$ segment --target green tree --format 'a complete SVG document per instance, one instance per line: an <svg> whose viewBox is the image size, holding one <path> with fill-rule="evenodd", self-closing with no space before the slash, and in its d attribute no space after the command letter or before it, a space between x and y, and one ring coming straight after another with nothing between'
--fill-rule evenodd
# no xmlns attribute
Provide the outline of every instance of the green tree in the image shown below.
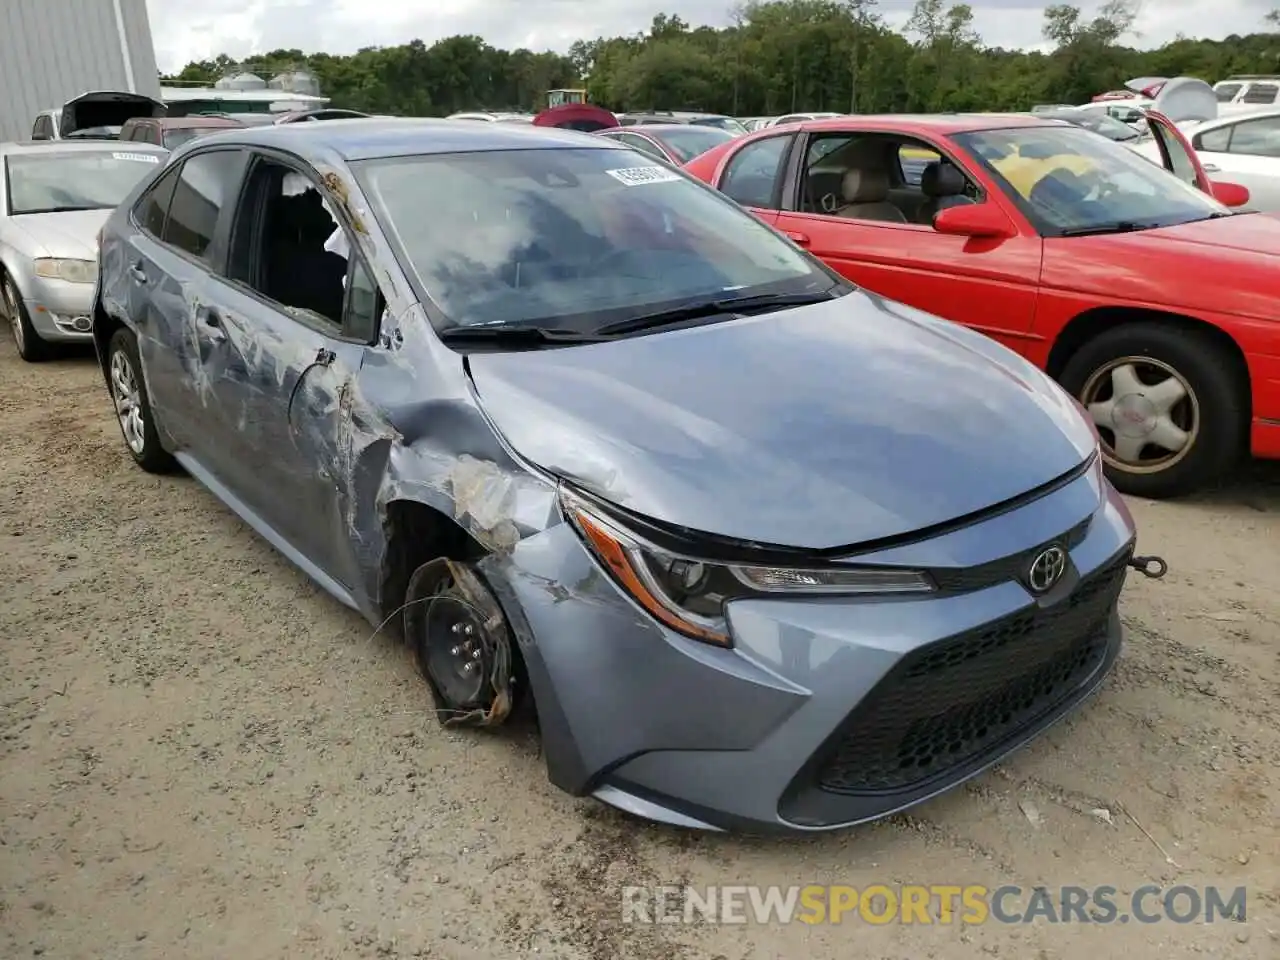
<svg viewBox="0 0 1280 960"><path fill-rule="evenodd" d="M258 56L246 67L263 76L298 68L312 71L335 106L400 115L441 115L464 109L541 109L548 89L585 85L591 100L612 109L695 108L738 115L770 115L799 110L851 110L865 112L1027 109L1037 102L1082 102L1133 77L1195 75L1211 82L1231 74L1280 71L1280 5L1265 15L1266 31L1221 41L1180 38L1150 51L1125 46L1137 23L1137 0L1111 0L1090 17L1069 2L1050 5L1044 12L1043 33L1053 52L1006 50L986 46L976 32L970 5L946 0L918 0L904 32L888 28L872 0L744 0L725 28L695 27L671 12L656 15L643 33L578 39L565 54L495 48L477 36L455 36L430 44L412 38L397 46L367 48L346 56L281 49ZM208 85L242 66L223 55L188 64L172 79Z"/></svg>

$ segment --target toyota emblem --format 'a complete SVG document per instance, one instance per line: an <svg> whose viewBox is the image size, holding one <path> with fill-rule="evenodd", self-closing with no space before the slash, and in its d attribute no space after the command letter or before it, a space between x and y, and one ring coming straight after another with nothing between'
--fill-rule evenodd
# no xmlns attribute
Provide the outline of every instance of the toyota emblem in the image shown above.
<svg viewBox="0 0 1280 960"><path fill-rule="evenodd" d="M1057 546L1051 546L1042 551L1031 563L1027 577L1028 585L1035 594L1042 594L1050 590L1061 578L1066 568L1067 559L1064 550Z"/></svg>

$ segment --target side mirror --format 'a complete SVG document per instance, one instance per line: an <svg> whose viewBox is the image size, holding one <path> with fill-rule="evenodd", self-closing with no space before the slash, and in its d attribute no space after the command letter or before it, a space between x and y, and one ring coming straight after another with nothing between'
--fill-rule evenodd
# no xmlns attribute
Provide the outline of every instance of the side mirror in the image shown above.
<svg viewBox="0 0 1280 960"><path fill-rule="evenodd" d="M937 233L975 238L1008 238L1016 235L1016 228L1003 211L993 203L985 202L943 208L934 216L933 227Z"/></svg>
<svg viewBox="0 0 1280 960"><path fill-rule="evenodd" d="M1236 183L1215 180L1210 182L1212 196L1225 206L1233 208L1244 206L1250 199L1250 193L1247 187Z"/></svg>

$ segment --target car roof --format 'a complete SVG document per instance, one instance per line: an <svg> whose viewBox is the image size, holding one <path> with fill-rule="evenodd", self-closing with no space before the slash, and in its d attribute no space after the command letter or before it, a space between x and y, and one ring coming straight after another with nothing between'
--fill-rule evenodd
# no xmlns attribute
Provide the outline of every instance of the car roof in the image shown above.
<svg viewBox="0 0 1280 960"><path fill-rule="evenodd" d="M1198 132L1232 123L1246 120L1269 119L1280 116L1280 106L1270 106L1239 113L1221 114L1214 118L1197 123L1196 128Z"/></svg>
<svg viewBox="0 0 1280 960"><path fill-rule="evenodd" d="M193 114L179 117L149 118L135 118L140 121L155 120L163 129L186 129L206 127L233 128L242 126L241 122L230 116L213 116Z"/></svg>
<svg viewBox="0 0 1280 960"><path fill-rule="evenodd" d="M36 154L44 152L70 153L77 152L100 152L111 150L133 153L152 153L158 156L166 156L169 151L161 147L145 143L112 139L70 139L27 141L0 143L0 153L8 155Z"/></svg>
<svg viewBox="0 0 1280 960"><path fill-rule="evenodd" d="M819 119L805 122L805 128L817 131L830 130L835 131L851 126L904 130L927 130L941 134L952 134L1015 127L1049 126L1058 123L1035 115L1007 113L957 113L953 114L907 114L861 115ZM770 127L771 132L780 128Z"/></svg>
<svg viewBox="0 0 1280 960"><path fill-rule="evenodd" d="M653 124L633 125L615 127L599 132L603 133L607 132L612 133L623 132L647 135L660 134L664 132L677 132L684 133L689 132L692 125L685 123L657 123Z"/></svg>
<svg viewBox="0 0 1280 960"><path fill-rule="evenodd" d="M201 140L200 144L231 143L292 151L305 159L325 151L332 151L348 161L404 156L507 150L573 148L623 149L608 139L577 131L520 124L482 123L466 120L403 118L347 118L301 123L232 129Z"/></svg>

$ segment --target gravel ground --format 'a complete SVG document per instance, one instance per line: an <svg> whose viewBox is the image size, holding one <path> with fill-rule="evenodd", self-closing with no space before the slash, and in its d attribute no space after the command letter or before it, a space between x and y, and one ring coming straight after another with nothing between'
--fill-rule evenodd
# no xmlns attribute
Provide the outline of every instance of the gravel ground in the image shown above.
<svg viewBox="0 0 1280 960"><path fill-rule="evenodd" d="M1280 956L1277 680L1280 664L1280 470L1258 467L1236 488L1192 503L1133 503L1146 551L1163 553L1173 568L1161 583L1131 577L1122 601L1129 641L1116 670L1097 699L1002 767L908 815L855 831L798 841L699 836L639 823L549 786L530 730L488 736L445 733L427 719L428 697L407 654L322 594L190 479L148 477L130 463L92 361L84 355L37 367L19 363L9 339L0 337L0 956L68 958L388 958L625 960L816 958L1081 960ZM1144 884L1249 885L1248 922L1183 925L736 925L652 926L620 923L619 889L626 884L1111 884L1125 892Z"/></svg>

